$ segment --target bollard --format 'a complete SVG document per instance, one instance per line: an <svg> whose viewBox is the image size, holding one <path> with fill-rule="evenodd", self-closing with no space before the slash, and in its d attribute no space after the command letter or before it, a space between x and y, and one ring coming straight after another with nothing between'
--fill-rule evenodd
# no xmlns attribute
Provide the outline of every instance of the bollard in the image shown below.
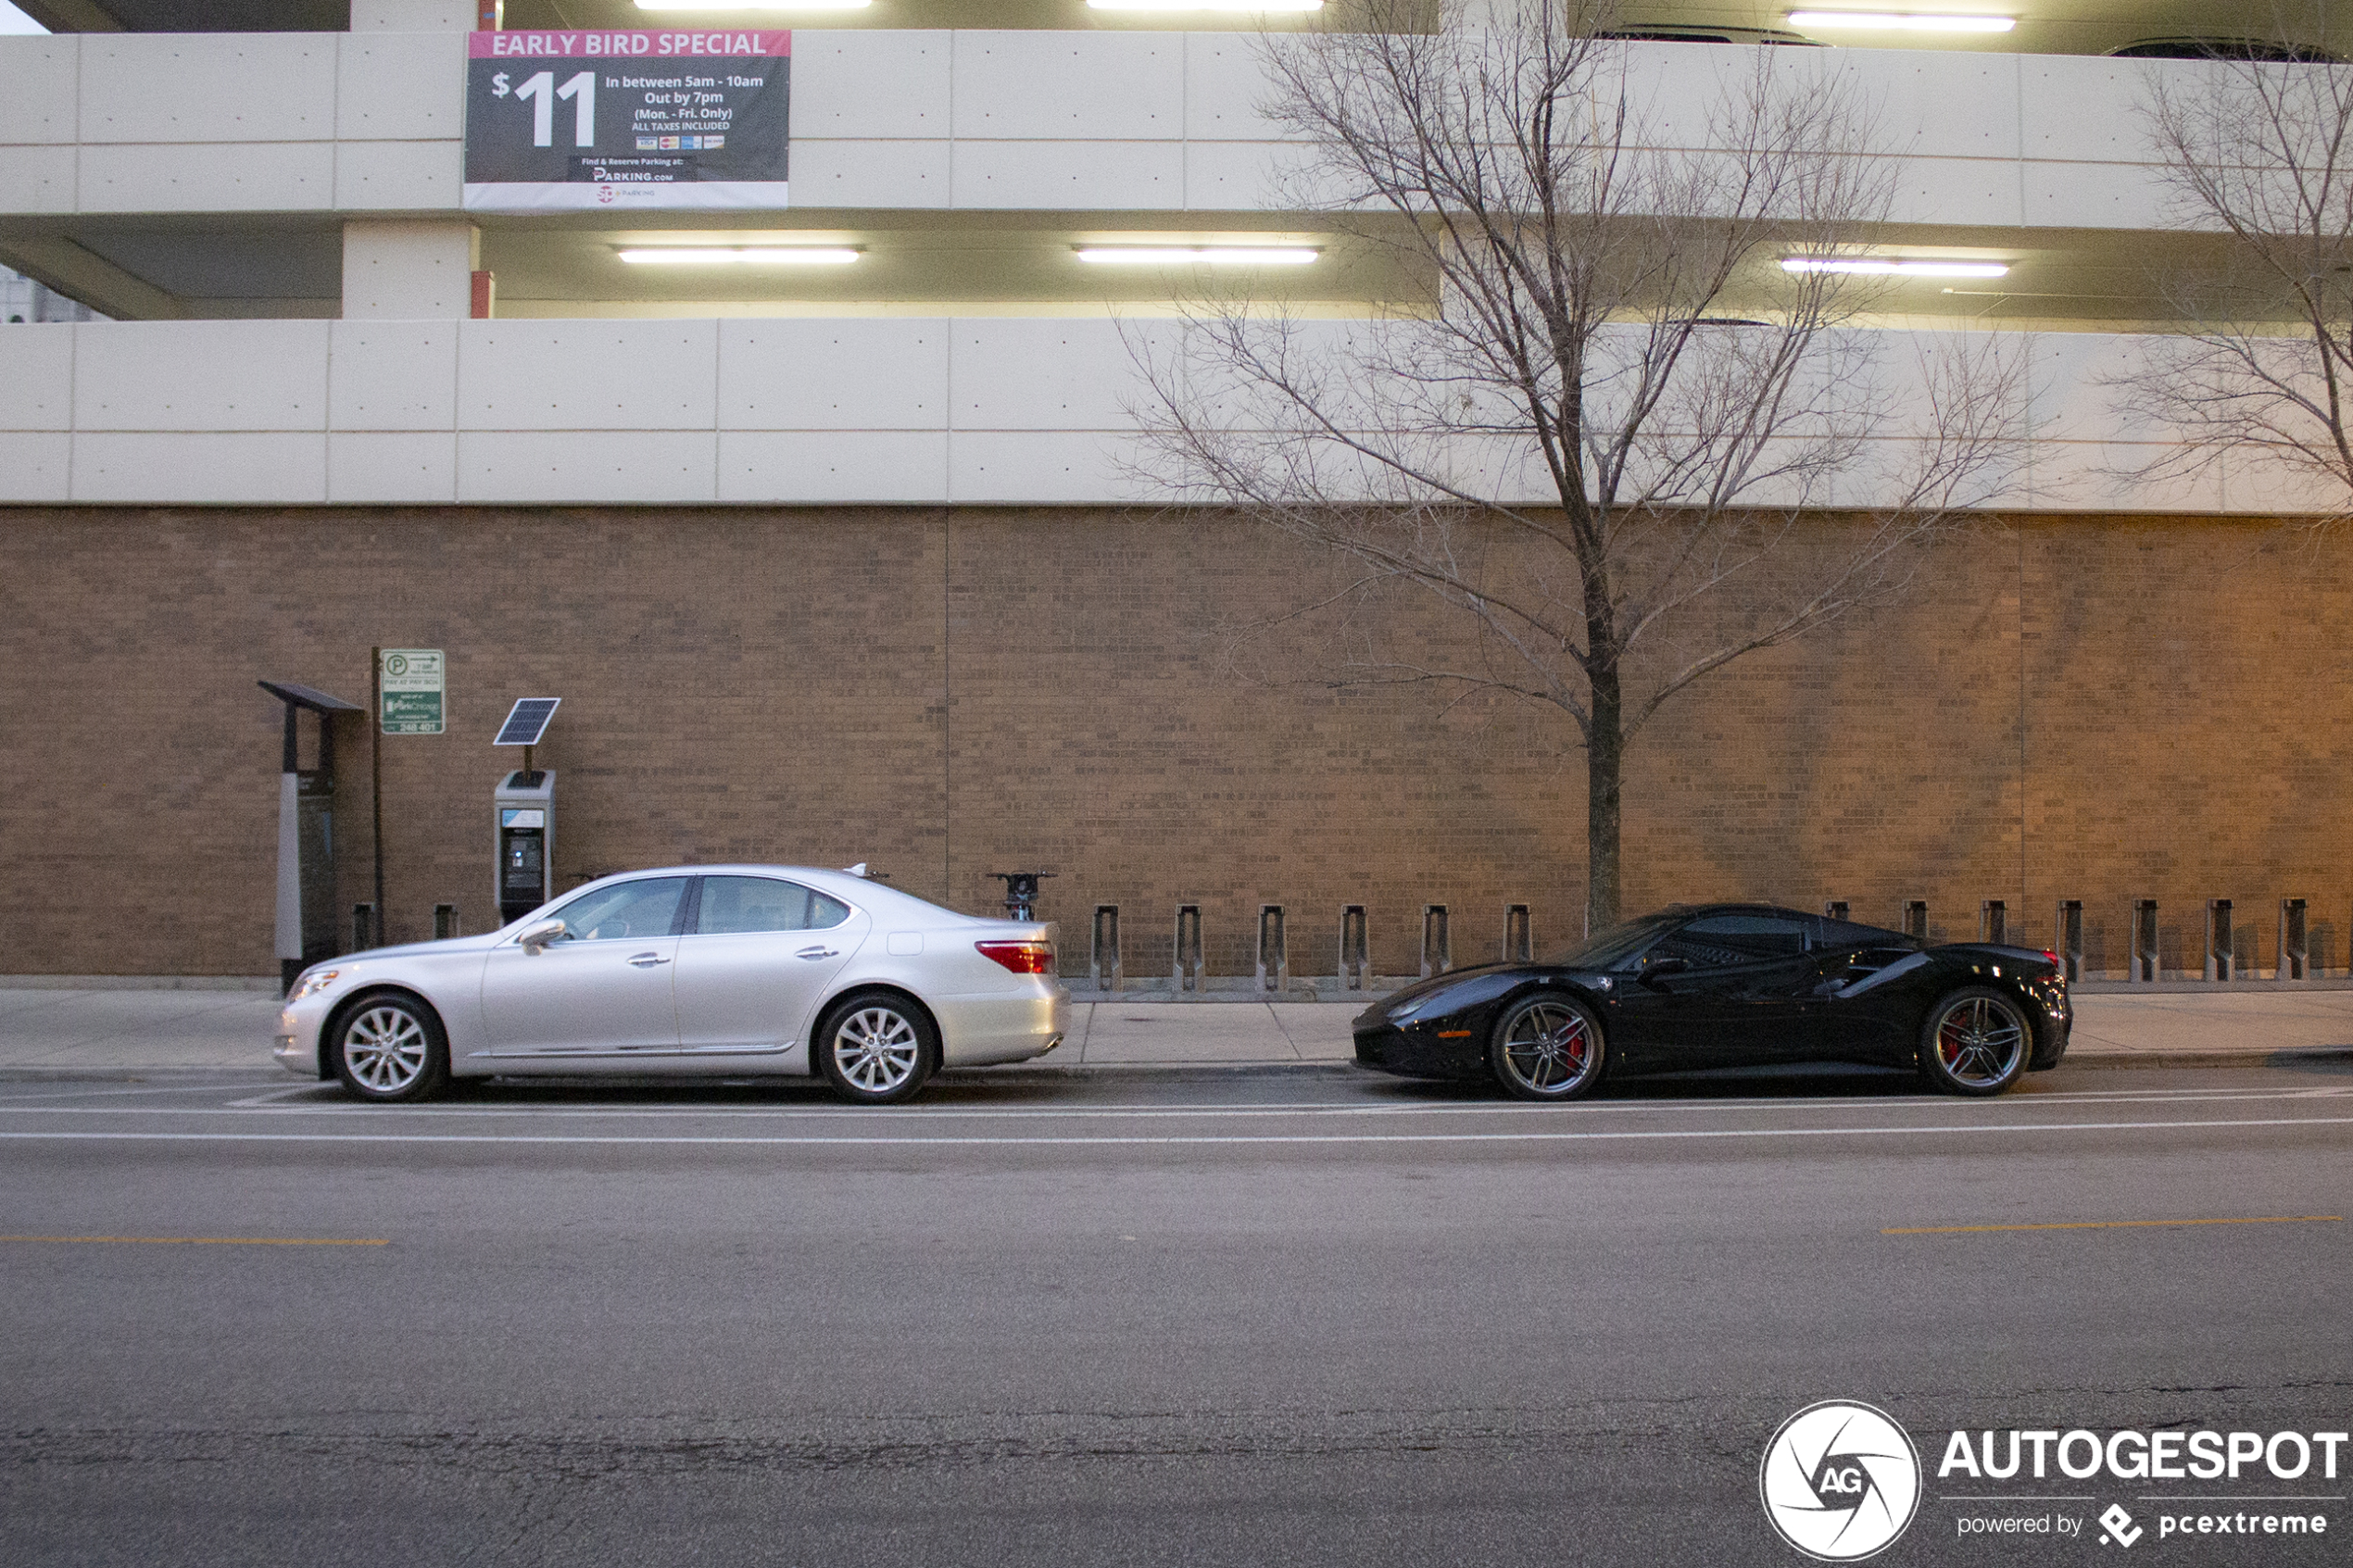
<svg viewBox="0 0 2353 1568"><path fill-rule="evenodd" d="M2082 979L2083 949L2082 903L2079 898L2057 901L2055 921L2055 951L2061 966L2061 978L2070 984Z"/></svg>
<svg viewBox="0 0 2353 1568"><path fill-rule="evenodd" d="M1850 903L1843 900L1834 900L1824 903L1824 915L1828 919L1843 923L1850 922Z"/></svg>
<svg viewBox="0 0 2353 1568"><path fill-rule="evenodd" d="M454 904L435 904L434 914L434 940L448 940L460 935L459 926L458 909Z"/></svg>
<svg viewBox="0 0 2353 1568"><path fill-rule="evenodd" d="M1441 904L1426 904L1424 908L1420 975L1425 978L1452 970L1451 945L1448 908Z"/></svg>
<svg viewBox="0 0 2353 1568"><path fill-rule="evenodd" d="M1095 908L1090 942L1090 985L1097 991L1117 992L1123 987L1124 972L1120 945L1119 905L1101 904Z"/></svg>
<svg viewBox="0 0 2353 1568"><path fill-rule="evenodd" d="M1180 994L1189 990L1199 993L1202 988L1202 941L1201 907L1196 904L1180 904L1176 909L1175 941L1175 989Z"/></svg>
<svg viewBox="0 0 2353 1568"><path fill-rule="evenodd" d="M1532 961L1533 950L1529 905L1522 903L1508 903L1505 907L1502 961L1508 963L1527 963Z"/></svg>
<svg viewBox="0 0 2353 1568"><path fill-rule="evenodd" d="M2128 953L2128 982L2137 984L2156 983L2162 975L2158 943L2158 901L2150 898L2133 900Z"/></svg>
<svg viewBox="0 0 2353 1568"><path fill-rule="evenodd" d="M2283 981L2300 982L2309 979L2309 939L2306 899L2284 898L2281 902L2277 970L2274 978Z"/></svg>
<svg viewBox="0 0 2353 1568"><path fill-rule="evenodd" d="M1365 905L1344 905L1341 913L1338 973L1339 985L1341 990L1363 990L1366 986L1369 972L1368 935Z"/></svg>
<svg viewBox="0 0 2353 1568"><path fill-rule="evenodd" d="M1999 946L2007 945L2006 901L1997 899L1983 901L1981 906L1978 940L1982 943Z"/></svg>
<svg viewBox="0 0 2353 1568"><path fill-rule="evenodd" d="M2227 898L2207 900L2205 948L2203 978L2208 982L2228 983L2235 977L2232 922L2233 901Z"/></svg>
<svg viewBox="0 0 2353 1568"><path fill-rule="evenodd" d="M352 911L352 951L361 951L382 945L377 938L374 904L366 902L354 904Z"/></svg>
<svg viewBox="0 0 2353 1568"><path fill-rule="evenodd" d="M1923 942L1927 940L1929 929L1927 900L1922 899L1907 900L1905 906L1903 931L1908 936Z"/></svg>
<svg viewBox="0 0 2353 1568"><path fill-rule="evenodd" d="M1262 904L1259 910L1256 980L1259 990L1288 991L1289 984L1285 912L1282 905Z"/></svg>

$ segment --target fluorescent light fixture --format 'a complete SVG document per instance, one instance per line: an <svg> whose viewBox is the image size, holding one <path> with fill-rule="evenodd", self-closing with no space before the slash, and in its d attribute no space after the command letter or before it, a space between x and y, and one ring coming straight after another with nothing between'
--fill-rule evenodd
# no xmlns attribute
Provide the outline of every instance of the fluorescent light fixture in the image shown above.
<svg viewBox="0 0 2353 1568"><path fill-rule="evenodd" d="M1862 257L1795 257L1783 258L1780 264L1784 271L1794 273L1818 272L1948 278L1998 278L2007 275L2008 263L1981 261L1927 260Z"/></svg>
<svg viewBox="0 0 2353 1568"><path fill-rule="evenodd" d="M1786 13L1788 22L1796 29L1845 27L1894 31L2003 33L2013 30L2017 19L2007 16L1894 13L1829 10L1802 10Z"/></svg>
<svg viewBox="0 0 2353 1568"><path fill-rule="evenodd" d="M653 11L710 12L849 10L866 8L872 0L635 0L636 8Z"/></svg>
<svg viewBox="0 0 2353 1568"><path fill-rule="evenodd" d="M1198 11L1237 13L1310 12L1322 8L1325 0L1087 0L1090 8L1123 11Z"/></svg>
<svg viewBox="0 0 2353 1568"><path fill-rule="evenodd" d="M1320 251L1306 247L1202 246L1199 247L1080 246L1076 253L1079 260L1086 263L1176 266L1195 264L1275 266L1311 264L1320 257Z"/></svg>
<svg viewBox="0 0 2353 1568"><path fill-rule="evenodd" d="M849 264L859 260L860 251L846 247L701 247L670 246L621 249L617 255L625 263L647 265L788 265L810 266Z"/></svg>

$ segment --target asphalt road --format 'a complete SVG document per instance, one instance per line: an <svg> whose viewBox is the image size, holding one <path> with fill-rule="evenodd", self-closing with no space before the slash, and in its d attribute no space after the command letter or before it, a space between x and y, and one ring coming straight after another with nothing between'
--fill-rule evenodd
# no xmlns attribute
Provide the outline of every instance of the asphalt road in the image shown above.
<svg viewBox="0 0 2353 1568"><path fill-rule="evenodd" d="M279 1075L132 1084L0 1083L0 1554L13 1563L513 1563L1794 1564L1758 1503L1759 1456L1786 1416L1830 1397L1869 1400L1908 1429L1927 1466L1918 1516L1881 1563L2106 1560L2093 1516L2119 1501L2149 1530L2131 1554L2190 1562L2343 1562L2352 1482L2247 1474L2234 1486L1939 1478L1952 1428L2345 1430L2353 1415L2353 1063L2233 1071L2057 1072L1994 1103L1927 1098L1893 1075L1752 1077L1652 1086L1554 1109L1333 1072L946 1083L911 1109L851 1111L801 1088L487 1088L413 1111L358 1107ZM2337 1532L2323 1540L2157 1537L2153 1497L2295 1497ZM2083 1521L2081 1538L1960 1537L1961 1518L2012 1513Z"/></svg>

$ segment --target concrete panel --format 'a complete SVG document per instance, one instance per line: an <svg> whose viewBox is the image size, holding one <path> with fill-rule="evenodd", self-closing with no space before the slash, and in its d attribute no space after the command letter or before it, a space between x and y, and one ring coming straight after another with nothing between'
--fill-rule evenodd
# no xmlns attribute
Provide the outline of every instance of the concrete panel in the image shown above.
<svg viewBox="0 0 2353 1568"><path fill-rule="evenodd" d="M72 501L153 504L298 504L326 501L324 433L82 433L73 438L71 497Z"/></svg>
<svg viewBox="0 0 2353 1568"><path fill-rule="evenodd" d="M1184 130L1184 35L1180 33L963 31L953 34L953 132L957 138L1026 139L1072 137L1108 140L1176 138Z"/></svg>
<svg viewBox="0 0 2353 1568"><path fill-rule="evenodd" d="M455 423L459 327L455 320L442 321L344 321L332 324L329 385L329 426L332 431L454 431Z"/></svg>
<svg viewBox="0 0 2353 1568"><path fill-rule="evenodd" d="M2240 450L2227 455L2221 462L2224 509L2236 513L2343 517L2353 501L2342 478L2308 467L2289 464L2253 451Z"/></svg>
<svg viewBox="0 0 2353 1568"><path fill-rule="evenodd" d="M863 502L913 504L944 503L948 498L948 435L943 432L724 432L719 438L719 501L736 503Z"/></svg>
<svg viewBox="0 0 2353 1568"><path fill-rule="evenodd" d="M952 206L964 209L1150 209L1173 207L1182 200L1185 187L1185 147L1180 142L963 142L957 146Z"/></svg>
<svg viewBox="0 0 2353 1568"><path fill-rule="evenodd" d="M334 134L344 140L425 140L463 136L466 35L462 30L447 32L355 32L338 38Z"/></svg>
<svg viewBox="0 0 2353 1568"><path fill-rule="evenodd" d="M2028 159L2138 161L2146 156L2145 142L2133 107L2148 72L2202 69L2192 62L2166 62L2050 55L2019 56L2020 152Z"/></svg>
<svg viewBox="0 0 2353 1568"><path fill-rule="evenodd" d="M60 323L9 325L0 321L0 432L62 431L70 430L75 326Z"/></svg>
<svg viewBox="0 0 2353 1568"><path fill-rule="evenodd" d="M802 138L944 139L950 134L951 33L937 31L801 31L795 33L791 104L794 182L800 180L799 156Z"/></svg>
<svg viewBox="0 0 2353 1568"><path fill-rule="evenodd" d="M462 185L462 143L456 141L343 143L336 147L333 207L346 211L459 212Z"/></svg>
<svg viewBox="0 0 2353 1568"><path fill-rule="evenodd" d="M1260 209L1273 205L1283 169L1301 157L1300 149L1268 142L1191 142L1186 144L1183 207L1189 211L1240 211Z"/></svg>
<svg viewBox="0 0 2353 1568"><path fill-rule="evenodd" d="M1884 104L1885 147L1891 151L1934 157L2014 158L2020 156L2020 56L1924 50L1842 50L1860 69L1860 77Z"/></svg>
<svg viewBox="0 0 2353 1568"><path fill-rule="evenodd" d="M2023 220L2029 226L2149 229L2162 226L2163 195L2150 169L2142 166L2092 163L2057 163L2029 161L2023 167Z"/></svg>
<svg viewBox="0 0 2353 1568"><path fill-rule="evenodd" d="M717 356L715 320L561 320L466 321L459 328L459 427L472 431L711 431L715 425Z"/></svg>
<svg viewBox="0 0 2353 1568"><path fill-rule="evenodd" d="M327 467L328 501L336 504L451 503L456 500L457 438L454 433L332 433L328 436Z"/></svg>
<svg viewBox="0 0 2353 1568"><path fill-rule="evenodd" d="M76 149L69 146L0 145L0 214L63 214L74 211L76 193Z"/></svg>
<svg viewBox="0 0 2353 1568"><path fill-rule="evenodd" d="M334 132L337 35L314 33L84 34L80 54L78 121L81 140L87 143L283 142L330 138Z"/></svg>
<svg viewBox="0 0 2353 1568"><path fill-rule="evenodd" d="M64 433L21 433L0 430L0 503L63 502L70 498L70 460L73 437Z"/></svg>
<svg viewBox="0 0 2353 1568"><path fill-rule="evenodd" d="M1908 157L1896 161L1891 220L1901 223L1970 224L2016 228L2023 222L2019 167L2014 160Z"/></svg>
<svg viewBox="0 0 2353 1568"><path fill-rule="evenodd" d="M84 213L145 213L187 211L305 211L327 209L333 201L334 148L332 143L147 145L85 145L82 150L78 210Z"/></svg>
<svg viewBox="0 0 2353 1568"><path fill-rule="evenodd" d="M850 207L945 208L950 203L953 163L952 144L947 141L796 141L791 148L790 186L793 207Z"/></svg>
<svg viewBox="0 0 2353 1568"><path fill-rule="evenodd" d="M354 33L446 31L463 33L476 25L479 13L476 0L351 0L349 24Z"/></svg>
<svg viewBox="0 0 2353 1568"><path fill-rule="evenodd" d="M471 274L477 252L472 226L460 220L348 220L344 227L342 294L342 314L346 320L466 319L471 313Z"/></svg>
<svg viewBox="0 0 2353 1568"><path fill-rule="evenodd" d="M1136 374L1117 323L1098 320L964 320L955 322L950 379L951 428L962 430L1056 431L1126 428L1129 422L1121 402L1138 390Z"/></svg>
<svg viewBox="0 0 2353 1568"><path fill-rule="evenodd" d="M715 500L714 458L715 438L711 433L634 432L623 436L577 430L556 433L506 430L460 432L458 445L458 500L533 504L647 503L708 503Z"/></svg>
<svg viewBox="0 0 2353 1568"><path fill-rule="evenodd" d="M328 322L303 320L164 321L87 324L78 327L73 420L79 431L187 432L322 431L326 427Z"/></svg>
<svg viewBox="0 0 2353 1568"><path fill-rule="evenodd" d="M1270 86L1257 57L1255 41L1246 33L1184 32L1185 86L1184 134L1190 140L1256 141L1275 139L1279 133L1277 126L1260 113L1257 107Z"/></svg>
<svg viewBox="0 0 2353 1568"><path fill-rule="evenodd" d="M948 420L948 363L951 323L939 320L735 320L720 323L718 425L724 430L810 431L942 430Z"/></svg>
<svg viewBox="0 0 2353 1568"><path fill-rule="evenodd" d="M1132 483L1119 475L1114 455L1126 438L1113 431L1036 432L951 432L949 437L949 484L950 500L957 503L1114 503L1147 499Z"/></svg>
<svg viewBox="0 0 2353 1568"><path fill-rule="evenodd" d="M2169 512L2209 512L2221 509L2224 497L2220 469L2208 466L2189 476L2151 483L2137 481L2133 472L2166 450L2159 445L2085 441L2038 441L2035 445L2031 483L2035 507L2054 510L2126 510Z"/></svg>
<svg viewBox="0 0 2353 1568"><path fill-rule="evenodd" d="M6 94L0 94L0 144L70 144L77 140L78 56L79 41L76 36L46 37L39 36L0 36L0 81L8 84Z"/></svg>

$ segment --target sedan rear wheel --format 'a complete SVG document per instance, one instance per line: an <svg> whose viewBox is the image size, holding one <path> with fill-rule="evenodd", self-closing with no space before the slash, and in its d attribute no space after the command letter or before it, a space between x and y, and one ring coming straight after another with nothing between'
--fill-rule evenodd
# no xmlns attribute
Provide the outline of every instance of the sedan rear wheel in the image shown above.
<svg viewBox="0 0 2353 1568"><path fill-rule="evenodd" d="M1506 1091L1517 1098L1544 1101L1560 1101L1582 1096L1601 1079L1605 1049L1599 1023L1582 1006L1561 997L1538 997L1526 999L1505 1011L1494 1029L1490 1050L1491 1066Z"/></svg>
<svg viewBox="0 0 2353 1568"><path fill-rule="evenodd" d="M940 1054L937 1032L928 1016L901 997L887 993L861 993L846 998L827 1013L813 1042L820 1068L837 1093L854 1102L874 1104L900 1102L915 1095L937 1068Z"/></svg>
<svg viewBox="0 0 2353 1568"><path fill-rule="evenodd" d="M447 1080L448 1064L446 1036L434 1011L414 997L387 994L361 997L336 1019L331 1037L332 1063L345 1086L361 1098L385 1102L416 1101L435 1095Z"/></svg>
<svg viewBox="0 0 2353 1568"><path fill-rule="evenodd" d="M2022 1073L2032 1047L2032 1033L2025 1013L2010 997L1989 987L1973 987L1947 995L1931 1011L1923 1031L1919 1058L1922 1071L1941 1090L1967 1096L1990 1096L2010 1087Z"/></svg>

